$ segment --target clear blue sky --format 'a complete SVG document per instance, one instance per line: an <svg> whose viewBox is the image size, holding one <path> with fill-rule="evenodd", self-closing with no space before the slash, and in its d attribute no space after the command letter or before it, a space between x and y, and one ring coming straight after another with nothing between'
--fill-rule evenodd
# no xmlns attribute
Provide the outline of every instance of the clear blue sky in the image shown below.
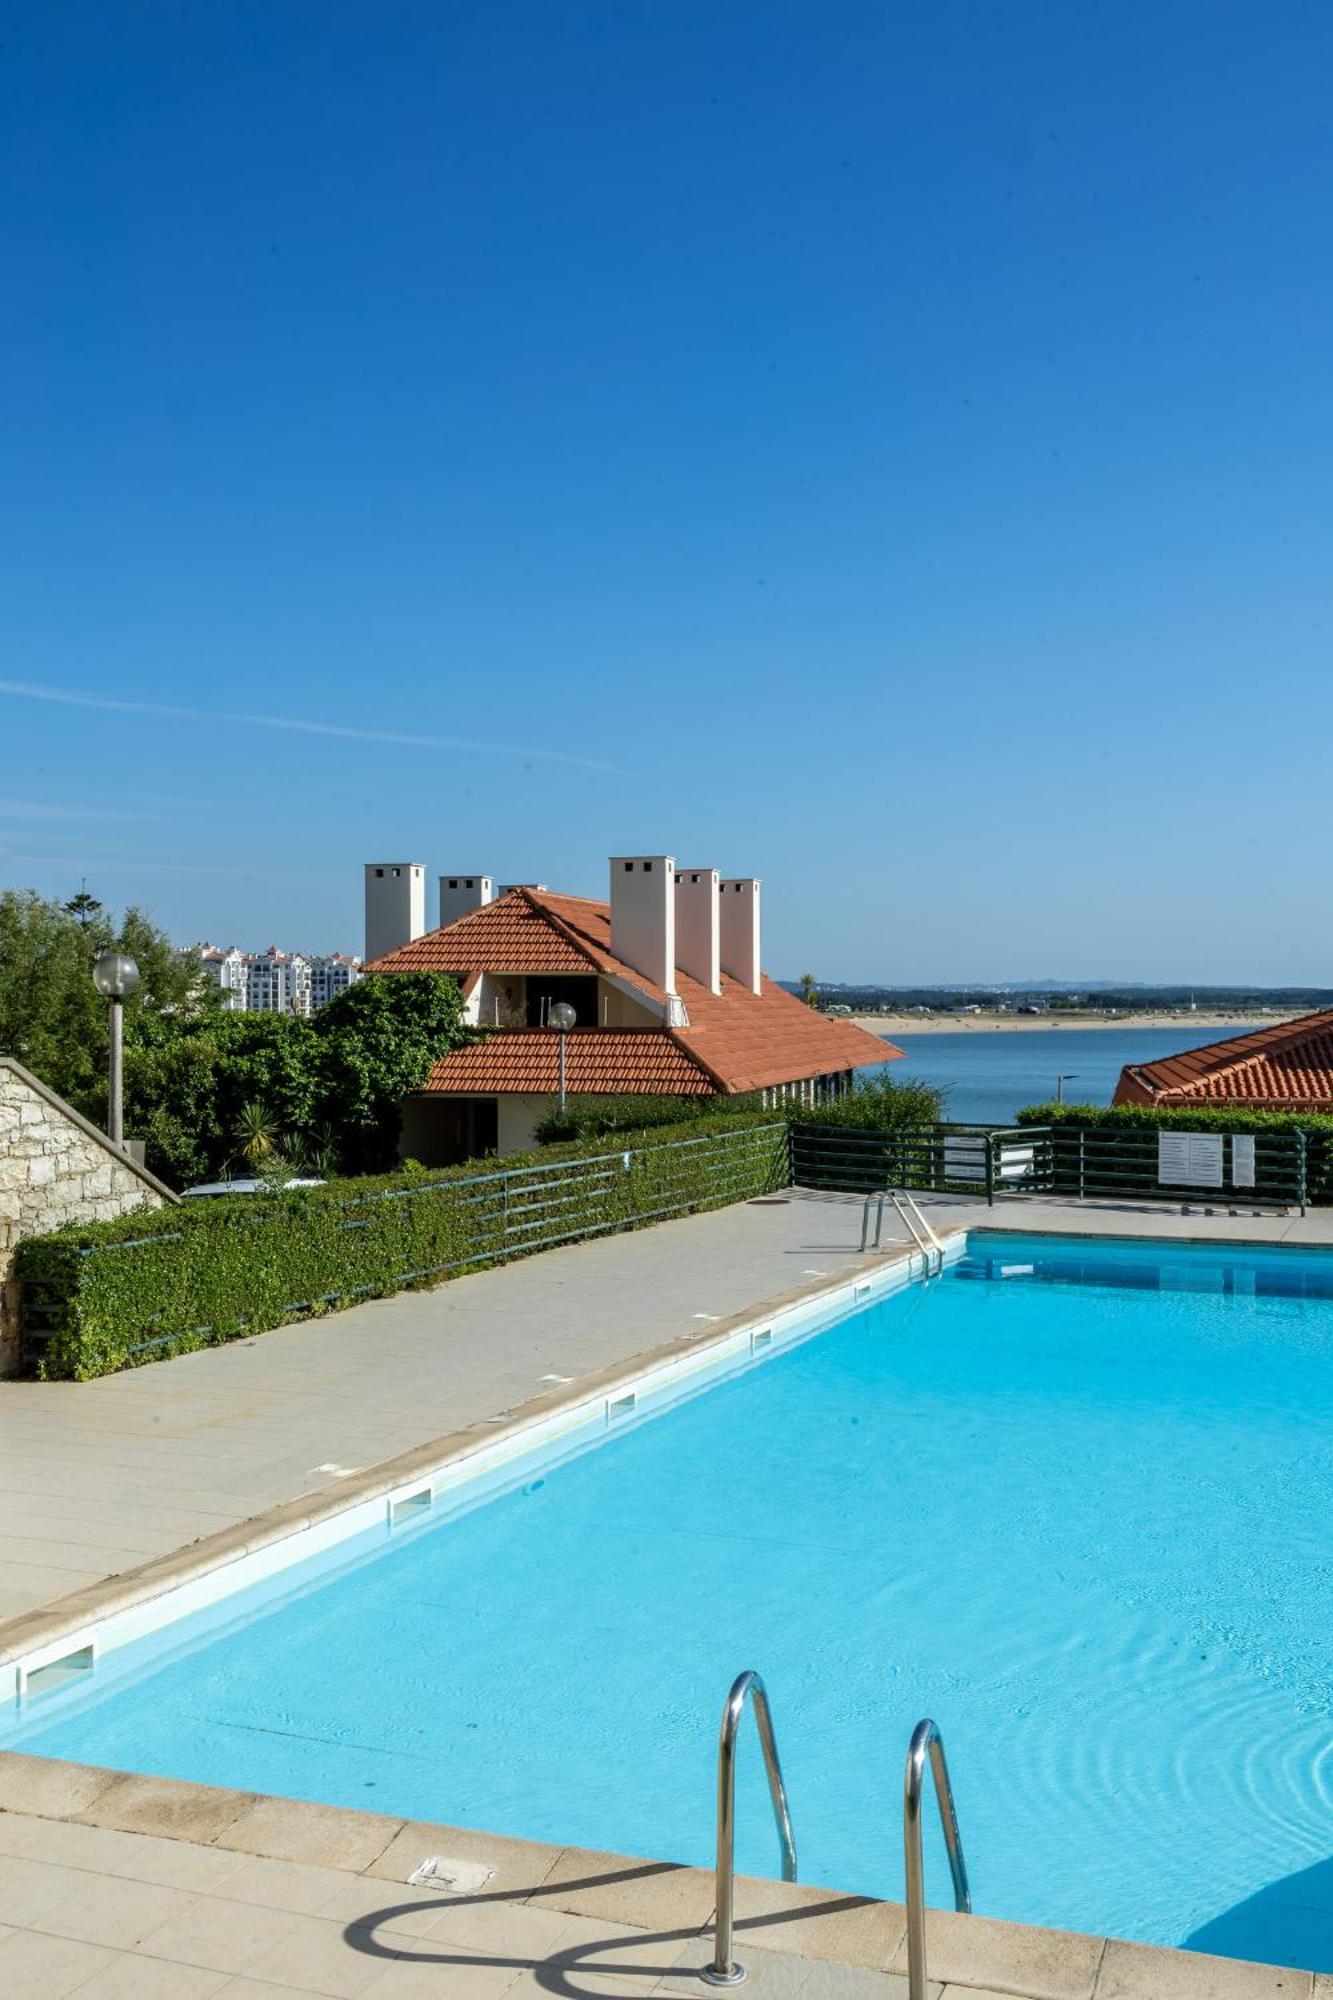
<svg viewBox="0 0 1333 2000"><path fill-rule="evenodd" d="M0 592L0 881L145 903L175 936L359 949L361 862L410 858L601 894L609 851L654 851L765 877L770 970L895 979L1099 975L1332 982L1333 517L1333 13L1322 3L727 0L275 0L3 7ZM32 698L16 686L143 705L122 710Z"/></svg>

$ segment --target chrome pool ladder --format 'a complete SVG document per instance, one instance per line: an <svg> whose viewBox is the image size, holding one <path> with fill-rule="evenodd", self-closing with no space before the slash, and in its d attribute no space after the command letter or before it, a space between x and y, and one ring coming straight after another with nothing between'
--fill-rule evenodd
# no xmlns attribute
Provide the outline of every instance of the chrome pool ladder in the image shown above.
<svg viewBox="0 0 1333 2000"><path fill-rule="evenodd" d="M945 1250L909 1190L886 1188L868 1194L864 1203L860 1249L863 1253L868 1246L871 1209L875 1207L875 1228L872 1248L879 1250L881 1243L885 1201L891 1203L923 1258L926 1277L931 1275L933 1258L935 1275L942 1273L945 1259Z"/></svg>
<svg viewBox="0 0 1333 2000"><path fill-rule="evenodd" d="M762 1678L752 1669L737 1676L724 1704L719 1740L715 1888L715 1925L713 1961L702 1971L702 1979L715 1986L735 1986L746 1979L745 1969L733 1958L735 1779L736 1739L747 1700L752 1697L780 1846L782 1880L790 1882L797 1880L797 1856L790 1812L774 1732L770 1707Z"/></svg>
<svg viewBox="0 0 1333 2000"><path fill-rule="evenodd" d="M946 1758L940 1733L934 1721L924 1718L913 1732L906 1760L903 1791L903 1825L907 1923L908 2000L926 2000L927 1989L924 1888L921 1821L921 1805L925 1767L929 1760L953 1883L955 1910L966 1914L971 1912L970 1892Z"/></svg>

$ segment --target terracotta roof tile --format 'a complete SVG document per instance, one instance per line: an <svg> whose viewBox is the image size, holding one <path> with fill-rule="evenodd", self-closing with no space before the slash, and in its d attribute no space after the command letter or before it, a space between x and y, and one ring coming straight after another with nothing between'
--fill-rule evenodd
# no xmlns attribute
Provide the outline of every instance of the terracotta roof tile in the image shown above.
<svg viewBox="0 0 1333 2000"><path fill-rule="evenodd" d="M1333 1111L1333 1010L1326 1010L1145 1064L1125 1066L1113 1100L1118 1104L1151 1104L1238 1103L1254 1109Z"/></svg>
<svg viewBox="0 0 1333 2000"><path fill-rule="evenodd" d="M585 974L598 969L589 953L554 927L525 890L513 890L502 898L373 961L363 969L369 972L443 971L461 976L481 972Z"/></svg>
<svg viewBox="0 0 1333 2000"><path fill-rule="evenodd" d="M714 1095L715 1084L664 1029L575 1029L567 1037L566 1080L570 1093L613 1094ZM550 1094L558 1090L558 1036L547 1029L494 1032L481 1042L438 1059L423 1088L429 1094Z"/></svg>
<svg viewBox="0 0 1333 2000"><path fill-rule="evenodd" d="M848 1022L823 1016L764 976L760 994L724 974L719 995L680 972L676 983L690 1026L646 1031L671 1042L724 1093L738 1094L824 1074L871 1066L902 1057L900 1048ZM479 972L548 974L599 973L628 984L664 1011L666 993L611 952L609 904L524 887L373 962L366 970L389 972L435 969L466 977ZM602 1082L569 1089L675 1091L676 1085L613 1081L609 1041ZM530 1085L452 1086L448 1088L537 1089ZM588 1035L614 1036L615 1030L587 1030ZM455 1065L458 1054L441 1060Z"/></svg>

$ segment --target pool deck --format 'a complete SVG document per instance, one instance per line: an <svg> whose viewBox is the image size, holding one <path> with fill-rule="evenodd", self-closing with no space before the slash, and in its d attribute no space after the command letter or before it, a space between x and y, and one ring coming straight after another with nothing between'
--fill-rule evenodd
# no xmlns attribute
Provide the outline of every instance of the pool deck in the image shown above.
<svg viewBox="0 0 1333 2000"><path fill-rule="evenodd" d="M712 1875L706 1871L417 1823L12 1755L0 1757L0 1992L14 2000L276 2000L315 1995L327 2000L497 2000L545 1993L567 2000L703 1999L711 1990L698 1975L711 1956ZM928 1913L929 2000L1309 2000L1333 2000L1333 1978L934 1911ZM904 1908L896 1904L743 1877L737 1881L735 1951L759 2000L906 2000ZM435 1857L435 1885L412 1880Z"/></svg>
<svg viewBox="0 0 1333 2000"><path fill-rule="evenodd" d="M484 1434L781 1298L818 1289L859 1263L860 1199L797 1192L579 1246L84 1385L0 1382L0 1651L24 1632L122 1591L137 1569L188 1566L195 1543L248 1535L258 1517L336 1503L377 1468L446 1439ZM231 2000L282 2000L282 1995L497 1995L530 1987L564 1996L707 1992L697 1978L712 1881L700 1872L485 1837L0 1754L0 1990L7 2000L215 1995ZM932 1994L1045 2000L1333 2000L1333 1979L974 1919L932 1915ZM780 2000L903 2000L901 1909L766 1883L742 1887L738 1936L754 1987ZM1333 1210L1298 1218L1195 1205L982 1202L923 1196L935 1226L1333 1246ZM406 1889L407 1877L429 1853L496 1867L483 1892Z"/></svg>

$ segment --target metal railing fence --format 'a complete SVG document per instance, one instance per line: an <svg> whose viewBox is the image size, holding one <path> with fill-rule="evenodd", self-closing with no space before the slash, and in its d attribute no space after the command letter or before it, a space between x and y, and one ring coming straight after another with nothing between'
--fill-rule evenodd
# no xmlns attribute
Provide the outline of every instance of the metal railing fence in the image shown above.
<svg viewBox="0 0 1333 2000"><path fill-rule="evenodd" d="M318 1309L445 1278L453 1273L786 1188L791 1178L786 1122L775 1120L599 1151L576 1159L539 1161L432 1180L429 1176L340 1196L334 1186L287 1197L240 1196L183 1219L174 1211L171 1227L69 1247L58 1266L38 1257L20 1278L23 1365L37 1367L63 1317L71 1286L83 1282L69 1269L112 1258L119 1268L116 1288L142 1294L142 1335L124 1350L127 1359L170 1348L184 1337L196 1344L254 1330ZM196 1310L189 1266L213 1237L234 1247L220 1262L236 1276L210 1291L210 1306ZM255 1306L249 1275L257 1267L277 1275L263 1306ZM125 1273L127 1257L140 1276Z"/></svg>
<svg viewBox="0 0 1333 2000"><path fill-rule="evenodd" d="M797 1186L860 1193L891 1187L983 1196L991 1204L1001 1197L1051 1195L1093 1200L1129 1198L1301 1209L1322 1196L1333 1179L1333 1148L1324 1134L1278 1130L1231 1132L1146 1126L1004 1126L924 1125L891 1132L801 1123L791 1133L792 1177Z"/></svg>
<svg viewBox="0 0 1333 2000"><path fill-rule="evenodd" d="M992 1201L998 1193L1048 1191L1052 1185L1053 1157L1050 1129L952 1124L922 1125L884 1133L857 1127L824 1127L802 1124L791 1127L792 1180L799 1186L868 1193L887 1187L987 1195Z"/></svg>

